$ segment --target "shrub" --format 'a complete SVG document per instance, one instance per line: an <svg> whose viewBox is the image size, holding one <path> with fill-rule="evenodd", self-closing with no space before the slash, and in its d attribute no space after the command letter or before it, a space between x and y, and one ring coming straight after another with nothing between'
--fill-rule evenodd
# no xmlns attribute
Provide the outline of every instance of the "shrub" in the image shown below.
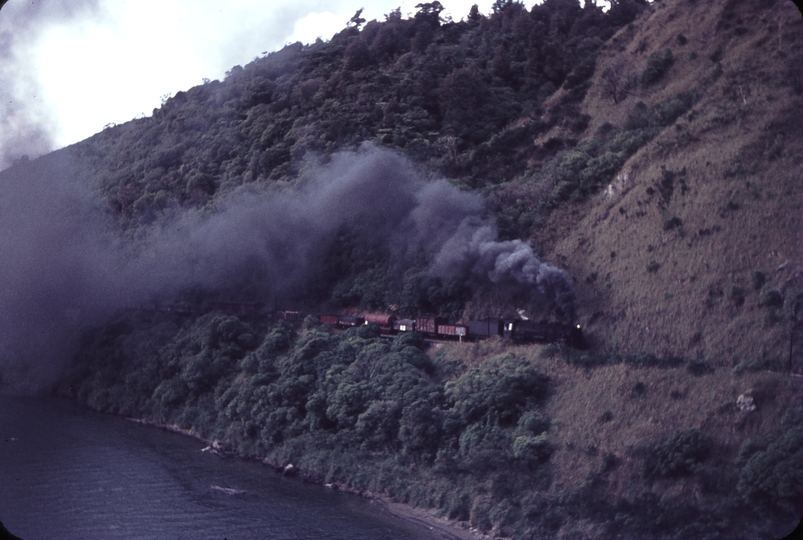
<svg viewBox="0 0 803 540"><path fill-rule="evenodd" d="M682 227L682 220L676 216L664 222L663 229L666 231L672 230L678 228L678 229Z"/></svg>
<svg viewBox="0 0 803 540"><path fill-rule="evenodd" d="M545 432L549 429L550 423L548 419L533 411L526 411L520 418L517 425L517 433L526 436L536 436Z"/></svg>
<svg viewBox="0 0 803 540"><path fill-rule="evenodd" d="M602 460L600 467L600 472L604 474L609 472L616 468L619 464L620 460L615 454L611 453L606 453Z"/></svg>
<svg viewBox="0 0 803 540"><path fill-rule="evenodd" d="M661 265L657 262L653 260L648 264L646 268L648 272L652 273L656 273L660 267Z"/></svg>
<svg viewBox="0 0 803 540"><path fill-rule="evenodd" d="M656 112L660 125L667 126L671 124L688 110L692 101L690 98L682 99L687 96L682 96L680 97L676 97L665 100L656 105Z"/></svg>
<svg viewBox="0 0 803 540"><path fill-rule="evenodd" d="M614 175L621 167L625 160L624 154L617 152L611 152L609 151L600 156L592 158L586 162L585 167L580 173L579 177L584 195L590 194L603 185L609 183Z"/></svg>
<svg viewBox="0 0 803 540"><path fill-rule="evenodd" d="M608 146L608 151L618 153L627 156L631 155L654 137L655 133L654 128L648 128L640 129L627 130L620 133L613 137Z"/></svg>
<svg viewBox="0 0 803 540"><path fill-rule="evenodd" d="M534 437L522 436L516 438L513 443L513 456L530 464L540 463L549 459L554 450L545 433Z"/></svg>
<svg viewBox="0 0 803 540"><path fill-rule="evenodd" d="M700 464L706 460L712 448L712 441L694 427L689 429L680 430L663 440L648 446L646 449L647 455L642 464L642 472L645 479L672 478L692 475L698 469Z"/></svg>
<svg viewBox="0 0 803 540"><path fill-rule="evenodd" d="M651 353L645 352L641 352L639 353L625 356L623 360L626 364L642 368L654 367L663 369L675 367L682 365L684 362L683 358L673 356L660 358Z"/></svg>
<svg viewBox="0 0 803 540"><path fill-rule="evenodd" d="M732 284L727 287L726 292L727 297L738 307L743 305L745 301L745 291L743 288L733 284Z"/></svg>
<svg viewBox="0 0 803 540"><path fill-rule="evenodd" d="M782 307L784 301L783 297L779 291L773 289L769 284L764 284L759 293L759 305L766 307L773 307L778 308Z"/></svg>
<svg viewBox="0 0 803 540"><path fill-rule="evenodd" d="M695 360L691 360L686 364L686 368L687 372L695 376L699 376L715 372L714 369L707 360L700 359Z"/></svg>
<svg viewBox="0 0 803 540"><path fill-rule="evenodd" d="M632 131L644 129L654 126L657 122L653 111L643 102L639 101L634 107L625 122L624 125L625 130ZM611 145L615 147L615 138Z"/></svg>
<svg viewBox="0 0 803 540"><path fill-rule="evenodd" d="M588 368L597 367L621 362L621 358L615 355L602 352L582 352L574 350L567 350L564 357L567 364L579 367Z"/></svg>
<svg viewBox="0 0 803 540"><path fill-rule="evenodd" d="M646 394L647 388L646 384L640 381L638 381L633 387L631 391L631 397L635 398L644 396Z"/></svg>
<svg viewBox="0 0 803 540"><path fill-rule="evenodd" d="M613 414L610 410L606 410L606 411L602 413L598 419L599 424L600 423L605 423L609 422L613 419L614 415Z"/></svg>
<svg viewBox="0 0 803 540"><path fill-rule="evenodd" d="M771 306L764 314L761 324L763 328L769 328L781 321L781 317L778 313L777 308Z"/></svg>
<svg viewBox="0 0 803 540"><path fill-rule="evenodd" d="M662 78L665 73L674 61L672 50L667 48L662 51L655 51L648 57L646 70L642 73L641 81L644 86L652 85Z"/></svg>

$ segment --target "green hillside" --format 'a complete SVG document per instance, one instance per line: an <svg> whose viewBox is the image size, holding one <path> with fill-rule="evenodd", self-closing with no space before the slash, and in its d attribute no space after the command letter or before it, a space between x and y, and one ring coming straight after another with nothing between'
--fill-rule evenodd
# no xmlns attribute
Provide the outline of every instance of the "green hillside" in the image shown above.
<svg viewBox="0 0 803 540"><path fill-rule="evenodd" d="M91 194L75 215L101 210L103 229L86 228L97 256L84 279L111 293L108 298L51 299L25 303L25 314L48 313L54 326L72 302L81 302L63 332L78 337L60 345L70 357L53 390L97 410L180 427L229 451L281 468L293 463L308 479L421 507L486 534L515 538L777 538L789 532L803 513L803 237L803 189L796 177L803 168L803 20L793 4L785 0L616 1L608 11L576 0L548 0L531 8L500 0L488 16L472 11L464 22L441 21L439 2L421 4L411 20L392 11L383 22L354 20L330 41L292 45L168 99L152 116L111 127L79 144L0 173L7 184L57 165ZM590 348L581 351L557 345L515 345L499 338L475 343L427 343L414 334L383 340L372 326L339 332L310 318L293 323L212 313L190 315L120 310L120 304L174 301L195 305L209 299L262 301L270 307L316 311L434 313L455 321L517 313L581 323ZM6 385L31 379L5 370Z"/></svg>

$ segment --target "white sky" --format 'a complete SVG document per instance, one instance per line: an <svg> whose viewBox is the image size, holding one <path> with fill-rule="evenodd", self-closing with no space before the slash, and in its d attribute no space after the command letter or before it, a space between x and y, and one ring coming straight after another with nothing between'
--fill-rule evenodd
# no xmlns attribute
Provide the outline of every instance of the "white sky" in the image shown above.
<svg viewBox="0 0 803 540"><path fill-rule="evenodd" d="M378 0L369 4L363 0L262 0L231 0L224 2L199 0L85 0L83 9L61 8L65 13L42 15L49 0L10 0L0 13L0 19L27 16L26 11L42 6L24 36L15 36L4 57L15 59L15 77L4 77L0 97L21 105L29 119L46 127L55 149L91 136L110 123L121 123L142 115L149 116L161 103L162 96L201 84L203 79L221 79L233 65L244 65L264 52L275 51L294 41L313 42L318 36L326 40L342 29L359 7L366 7L362 15L366 20L384 20L384 15L399 6L404 17L413 15L420 0ZM443 16L450 15L456 20L464 19L475 2L482 13L489 14L493 0L443 0Z"/></svg>

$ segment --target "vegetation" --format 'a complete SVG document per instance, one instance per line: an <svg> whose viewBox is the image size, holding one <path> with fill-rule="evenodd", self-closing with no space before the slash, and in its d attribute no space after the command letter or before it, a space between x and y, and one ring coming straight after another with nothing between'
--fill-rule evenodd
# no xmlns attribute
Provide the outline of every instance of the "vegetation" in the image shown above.
<svg viewBox="0 0 803 540"><path fill-rule="evenodd" d="M668 396L670 388L695 386L696 373L687 374L681 359L658 359L647 354L596 362L571 360L576 355L529 347L514 347L497 342L447 346L435 354L417 334L403 334L389 341L378 337L378 328L369 325L340 332L309 320L295 326L210 313L196 319L161 313L148 323L130 315L87 333L70 373L58 392L101 411L143 418L193 431L223 451L258 458L281 469L291 463L311 479L359 492L383 493L408 504L436 509L444 516L499 535L526 538L571 531L583 522L599 538L687 538L691 531L715 538L754 538L775 533L800 503L798 464L803 414L799 405L787 408L776 432L757 438L744 437L741 446L725 442L730 424L706 433L695 427L676 427L682 414L667 417L668 425L650 428L643 415ZM733 382L751 376L752 384L778 396L778 407L797 389L761 375L736 375L711 371L705 385L713 402L732 393ZM635 369L639 380L623 395L610 378ZM563 388L565 379L579 367L587 371L582 388ZM698 485L707 503L690 504L682 493ZM607 396L594 402L605 411L589 410L581 400L600 390ZM715 415L736 415L732 397ZM608 491L615 478L630 485L626 491ZM648 442L631 443L634 432L624 424L648 436ZM758 405L768 414L773 408L755 392ZM620 432L622 440L601 437L603 431ZM682 402L698 390L690 389L675 408L690 407ZM576 471L566 475L567 459ZM658 495L671 486L674 495Z"/></svg>
<svg viewBox="0 0 803 540"><path fill-rule="evenodd" d="M796 173L803 162L803 131L800 126L802 31L795 12L779 0L762 3L616 0L606 13L588 1L548 0L528 10L516 1L498 1L488 17L473 10L465 22L442 21L440 3L424 3L410 20L393 11L381 22L355 19L331 40L307 46L294 44L169 99L150 117L115 126L69 149L101 191L122 232L136 238L189 207L212 211L225 195L245 184L292 184L310 163L367 141L399 149L429 173L484 196L502 239L523 239L575 278L579 318L591 349L577 352L552 345L517 347L499 340L431 347L412 334L385 341L371 325L339 333L310 319L297 326L211 313L193 318L160 313L149 323L130 314L86 332L59 392L95 409L179 425L234 451L280 467L292 463L312 479L354 490L381 493L498 535L522 538L768 538L788 533L802 505L800 382L788 374L803 370L803 334L798 320L803 290L799 237L803 190ZM510 305L502 290L479 296L460 280L432 279L423 259L399 268L387 249L365 242L357 227L346 226L325 257L323 276L300 301L341 310L393 310L405 316L428 311L451 319Z"/></svg>
<svg viewBox="0 0 803 540"><path fill-rule="evenodd" d="M149 118L110 128L74 149L94 167L113 211L126 227L142 227L177 207L210 204L216 194L249 182L271 182L295 178L306 154L327 154L371 140L403 149L407 156L427 164L430 169L478 189L513 179L525 166L518 149L535 135L570 117L556 117L546 123L531 120L546 99L563 85L572 89L574 102L584 96L599 48L617 29L633 20L646 4L640 0L618 1L608 13L593 4L570 1L550 1L527 10L519 1L497 2L490 17L476 13L463 22L441 22L439 3L422 4L414 18L402 19L398 10L387 15L384 22L358 20L327 41L305 46L298 43L229 71L225 81L212 81L171 97Z"/></svg>

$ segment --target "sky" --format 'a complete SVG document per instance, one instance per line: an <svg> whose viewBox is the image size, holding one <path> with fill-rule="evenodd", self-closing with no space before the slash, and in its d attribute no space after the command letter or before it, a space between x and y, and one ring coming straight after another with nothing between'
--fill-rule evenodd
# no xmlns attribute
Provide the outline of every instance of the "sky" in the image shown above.
<svg viewBox="0 0 803 540"><path fill-rule="evenodd" d="M151 115L164 98L197 85L205 79L222 79L228 70L294 42L311 43L320 37L325 40L344 28L351 17L362 7L365 20L384 20L385 15L398 7L405 18L413 15L420 0L326 0L230 0L222 3L205 0L10 0L0 11L0 170L24 156L33 157L78 142L102 130L106 125ZM442 0L445 15L457 21L466 17L474 3L484 15L491 12L492 0Z"/></svg>

